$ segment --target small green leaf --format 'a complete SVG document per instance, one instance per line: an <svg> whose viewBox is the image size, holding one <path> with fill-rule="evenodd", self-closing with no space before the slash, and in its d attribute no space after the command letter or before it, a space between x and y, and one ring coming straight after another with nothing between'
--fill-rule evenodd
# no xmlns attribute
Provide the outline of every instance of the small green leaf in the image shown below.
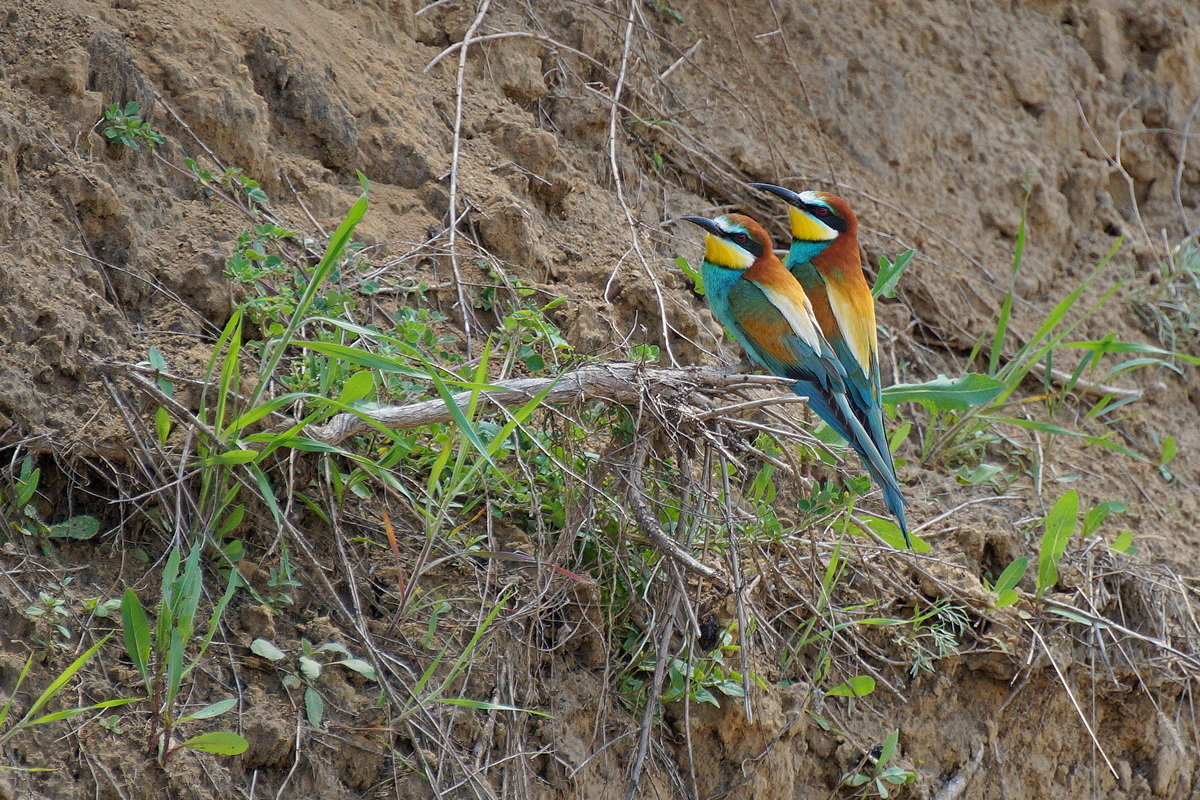
<svg viewBox="0 0 1200 800"><path fill-rule="evenodd" d="M1117 536L1110 547L1112 551L1129 555L1136 553L1136 547L1133 543L1133 534L1132 530L1126 530Z"/></svg>
<svg viewBox="0 0 1200 800"><path fill-rule="evenodd" d="M350 652L345 646L338 642L328 642L316 648L316 652L332 652L337 653L347 658L350 658Z"/></svg>
<svg viewBox="0 0 1200 800"><path fill-rule="evenodd" d="M307 720L312 727L320 727L323 719L325 705L323 697L313 687L307 687L304 693L305 711Z"/></svg>
<svg viewBox="0 0 1200 800"><path fill-rule="evenodd" d="M699 271L692 267L687 259L683 257L676 257L674 262L681 270L693 283L693 291L697 294L702 296L706 294L702 275Z"/></svg>
<svg viewBox="0 0 1200 800"><path fill-rule="evenodd" d="M340 402L349 404L367 397L374 389L374 376L369 370L359 370L346 379L338 398Z"/></svg>
<svg viewBox="0 0 1200 800"><path fill-rule="evenodd" d="M286 658L286 654L270 641L262 638L257 638L251 642L250 650L257 655L272 661L278 661Z"/></svg>
<svg viewBox="0 0 1200 800"><path fill-rule="evenodd" d="M1014 590L1027 571L1029 558L1024 555L1013 560L1003 571L997 579L993 588L999 595Z"/></svg>
<svg viewBox="0 0 1200 800"><path fill-rule="evenodd" d="M994 478L1004 470L1001 466L987 463L981 463L968 472L960 473L956 477L959 482L965 485L978 485L986 483Z"/></svg>
<svg viewBox="0 0 1200 800"><path fill-rule="evenodd" d="M826 696L849 697L862 697L870 694L876 689L876 682L873 677L865 675L859 675L839 684L826 692Z"/></svg>
<svg viewBox="0 0 1200 800"><path fill-rule="evenodd" d="M1171 436L1166 436L1162 438L1159 465L1164 466L1170 463L1175 457L1177 450L1177 440Z"/></svg>
<svg viewBox="0 0 1200 800"><path fill-rule="evenodd" d="M344 666L358 673L371 680L377 680L377 675L373 667L367 662L361 659L353 658L349 658L334 663Z"/></svg>
<svg viewBox="0 0 1200 800"><path fill-rule="evenodd" d="M881 769L890 763L896 752L898 747L898 739L901 731L897 728L889 735L883 744L877 763L877 769Z"/></svg>
<svg viewBox="0 0 1200 800"><path fill-rule="evenodd" d="M158 441L159 445L165 445L169 436L171 429L171 422L170 415L164 407L160 407L155 411L154 422L157 443Z"/></svg>
<svg viewBox="0 0 1200 800"><path fill-rule="evenodd" d="M223 755L238 755L248 750L248 742L242 737L229 731L218 731L202 734L191 738L182 743L181 747L199 751Z"/></svg>
<svg viewBox="0 0 1200 800"><path fill-rule="evenodd" d="M225 713L235 706L237 702L237 698L229 698L209 705L193 713L186 715L178 721L183 722L212 718Z"/></svg>
<svg viewBox="0 0 1200 800"><path fill-rule="evenodd" d="M230 510L226 515L216 533L217 539L222 539L227 535L237 529L242 522L246 512L245 506L239 504Z"/></svg>
<svg viewBox="0 0 1200 800"><path fill-rule="evenodd" d="M148 668L151 647L149 623L135 591L128 587L123 594L121 604L121 612L124 640L127 653L147 688L149 688L150 680Z"/></svg>
<svg viewBox="0 0 1200 800"><path fill-rule="evenodd" d="M315 660L307 656L301 656L298 660L300 674L308 680L313 681L320 677L321 670L321 664Z"/></svg>
<svg viewBox="0 0 1200 800"><path fill-rule="evenodd" d="M1075 531L1078 513L1078 493L1073 489L1062 495L1045 518L1045 531L1041 540L1037 581L1037 591L1039 596L1057 583L1058 577L1057 565L1065 552L1066 545Z"/></svg>
<svg viewBox="0 0 1200 800"><path fill-rule="evenodd" d="M894 521L880 517L864 515L862 520L873 533L893 548L899 550L907 550L902 531ZM920 554L932 551L932 546L926 541L915 535L910 535L912 546L911 552ZM862 535L861 529L844 520L844 532L854 534Z"/></svg>
<svg viewBox="0 0 1200 800"><path fill-rule="evenodd" d="M243 449L234 449L216 455L203 460L206 465L238 465L252 462L260 456L259 451Z"/></svg>
<svg viewBox="0 0 1200 800"><path fill-rule="evenodd" d="M934 379L920 384L896 384L883 389L883 401L890 406L903 402L917 402L932 410L959 410L986 405L999 396L1006 386L1003 382L984 374L969 373L954 379L941 375Z"/></svg>
<svg viewBox="0 0 1200 800"><path fill-rule="evenodd" d="M1086 538L1098 530L1111 514L1115 513L1120 514L1127 510L1128 506L1124 503L1119 501L1107 501L1099 504L1086 512L1080 531L1080 536Z"/></svg>
<svg viewBox="0 0 1200 800"><path fill-rule="evenodd" d="M49 535L53 537L66 537L81 540L90 539L98 533L100 528L100 523L97 518L86 515L79 515L49 527Z"/></svg>

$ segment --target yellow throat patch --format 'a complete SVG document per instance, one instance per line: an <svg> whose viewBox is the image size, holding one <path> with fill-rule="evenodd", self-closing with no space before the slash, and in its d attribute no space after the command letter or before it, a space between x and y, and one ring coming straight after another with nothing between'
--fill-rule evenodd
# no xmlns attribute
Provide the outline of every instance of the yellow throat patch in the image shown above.
<svg viewBox="0 0 1200 800"><path fill-rule="evenodd" d="M792 206L788 207L793 238L803 241L831 241L837 238L838 232L816 219L809 214Z"/></svg>
<svg viewBox="0 0 1200 800"><path fill-rule="evenodd" d="M718 237L710 233L706 237L705 243L706 247L705 254L706 260L718 266L733 269L749 269L753 264L755 259L751 254L723 238Z"/></svg>

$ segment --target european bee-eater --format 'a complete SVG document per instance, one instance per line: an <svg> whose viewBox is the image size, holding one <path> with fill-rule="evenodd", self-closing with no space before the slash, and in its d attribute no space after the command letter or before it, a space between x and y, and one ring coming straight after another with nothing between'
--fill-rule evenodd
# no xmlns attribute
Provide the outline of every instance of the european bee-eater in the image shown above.
<svg viewBox="0 0 1200 800"><path fill-rule="evenodd" d="M823 334L815 310L802 286L773 252L770 236L756 221L744 215L734 214L710 219L702 217L681 217L706 230L705 254L701 273L710 307L717 320L731 332L751 358L772 373L795 380L793 391L808 398L809 406L858 452L872 477L883 487L889 509L898 516L907 541L907 527L890 457L882 455L848 394L847 369ZM889 491L898 499L894 508Z"/></svg>
<svg viewBox="0 0 1200 800"><path fill-rule="evenodd" d="M808 191L797 193L772 184L753 183L749 184L779 196L789 204L792 239L785 266L801 285L809 298L821 330L845 370L847 392L858 419L868 432L886 467L876 479L882 489L887 507L895 516L908 544L909 538L905 507L883 423L880 370L874 300L862 269L857 234L857 217L845 200L829 193Z"/></svg>

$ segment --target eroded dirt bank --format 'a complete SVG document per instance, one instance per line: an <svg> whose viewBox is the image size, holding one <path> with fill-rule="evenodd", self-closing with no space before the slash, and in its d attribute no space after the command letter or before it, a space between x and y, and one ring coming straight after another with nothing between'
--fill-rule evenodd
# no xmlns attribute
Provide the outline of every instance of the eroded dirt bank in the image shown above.
<svg viewBox="0 0 1200 800"><path fill-rule="evenodd" d="M972 347L995 327L1027 199L1028 245L1016 285L1011 347L1018 347L1123 236L1123 245L1080 302L1089 305L1124 281L1072 338L1116 338L1200 355L1195 328L1175 327L1170 342L1151 309L1170 249L1194 235L1200 215L1200 161L1193 131L1200 94L1200 11L1186 3L640 3L445 3L192 0L10 0L0 14L0 438L12 480L31 451L46 477L41 496L49 522L83 510L104 520L104 535L43 550L17 536L3 546L0 689L9 692L28 652L50 641L46 664L63 668L78 639L60 640L46 619L24 611L49 589L86 625L85 600L157 585L127 553L138 547L157 565L167 539L110 499L143 491L126 417L146 412L120 372L158 347L176 374L201 377L219 331L248 291L224 274L246 216L199 185L184 159L210 169L236 167L261 184L281 222L316 238L333 230L359 192L358 170L371 180L371 209L357 233L379 270L369 321L418 305L445 315L438 329L455 351L497 326L487 291L519 281L538 302L567 298L547 314L579 354L622 360L636 344L659 345L663 362L716 363L736 356L673 258L699 258L695 235L670 223L678 215L740 208L781 225L782 210L744 187L750 179L837 190L859 209L867 264L913 246L920 254L880 313L889 384L961 372ZM748 597L763 621L751 658L768 691L755 693L752 724L739 702L668 704L649 744L639 796L822 797L895 727L903 731L898 761L917 774L910 796L931 798L1188 797L1197 783L1195 574L1200 463L1197 372L1185 365L1105 378L1142 397L1114 435L1145 462L1058 436L1050 453L1027 430L1014 433L1009 483L965 485L958 467L922 464L915 437L900 453L916 519L955 511L926 531L934 553L900 562L879 551L855 555L839 602L880 616L945 599L972 612L953 649L912 670L935 647L916 630L858 630L842 644L836 674L875 670L891 684L855 701L821 696L813 676L788 661L784 610L805 603L827 560L801 561L804 548L747 550ZM251 640L357 643L355 627L307 576L286 608L238 597L222 631L222 649L193 689L197 705L238 692L244 757L181 754L162 768L144 753L140 717L26 734L4 745L7 764L56 767L56 772L0 775L1 797L426 797L623 797L642 717L613 686L628 631L606 630L600 590L554 583L549 569L486 572L457 563L430 577L446 598L469 594L484 580L511 582L518 607L463 680L459 694L551 714L547 718L450 707L428 721L427 738L398 735L372 684L344 669L321 674L328 723L314 730L276 668L248 650ZM1031 524L1068 487L1088 506L1120 499L1139 551L1133 560L1096 543L1072 545L1058 599L1125 626L1057 627L1009 608L994 611L982 579L1037 548ZM415 664L437 650L431 607L394 621L396 567L365 546L344 562L301 563L306 576L325 571L342 598L362 578L366 625ZM153 153L111 143L101 134L104 107L133 100L166 141ZM115 645L77 691L82 704L134 692L134 673ZM559 534L507 522L486 530L501 549L560 554ZM245 535L263 587L278 559L270 531ZM711 586L695 590L696 603L727 623L733 601ZM646 631L658 620L661 586L634 603ZM469 30L485 39L469 47L459 95L460 43ZM1062 419L1098 436L1082 405ZM1157 467L1164 436L1179 444L1169 468ZM311 535L331 554L334 539L313 517Z"/></svg>

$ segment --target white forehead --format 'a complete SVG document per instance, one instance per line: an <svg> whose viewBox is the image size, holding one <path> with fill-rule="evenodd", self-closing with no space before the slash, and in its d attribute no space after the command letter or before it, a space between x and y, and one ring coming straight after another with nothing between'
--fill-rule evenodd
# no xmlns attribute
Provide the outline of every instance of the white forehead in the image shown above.
<svg viewBox="0 0 1200 800"><path fill-rule="evenodd" d="M747 233L746 227L732 220L727 215L722 215L717 217L713 220L720 229L728 233Z"/></svg>
<svg viewBox="0 0 1200 800"><path fill-rule="evenodd" d="M799 197L801 201L807 204L813 204L815 203L824 204L824 201L819 197L817 192L809 190L799 193Z"/></svg>

